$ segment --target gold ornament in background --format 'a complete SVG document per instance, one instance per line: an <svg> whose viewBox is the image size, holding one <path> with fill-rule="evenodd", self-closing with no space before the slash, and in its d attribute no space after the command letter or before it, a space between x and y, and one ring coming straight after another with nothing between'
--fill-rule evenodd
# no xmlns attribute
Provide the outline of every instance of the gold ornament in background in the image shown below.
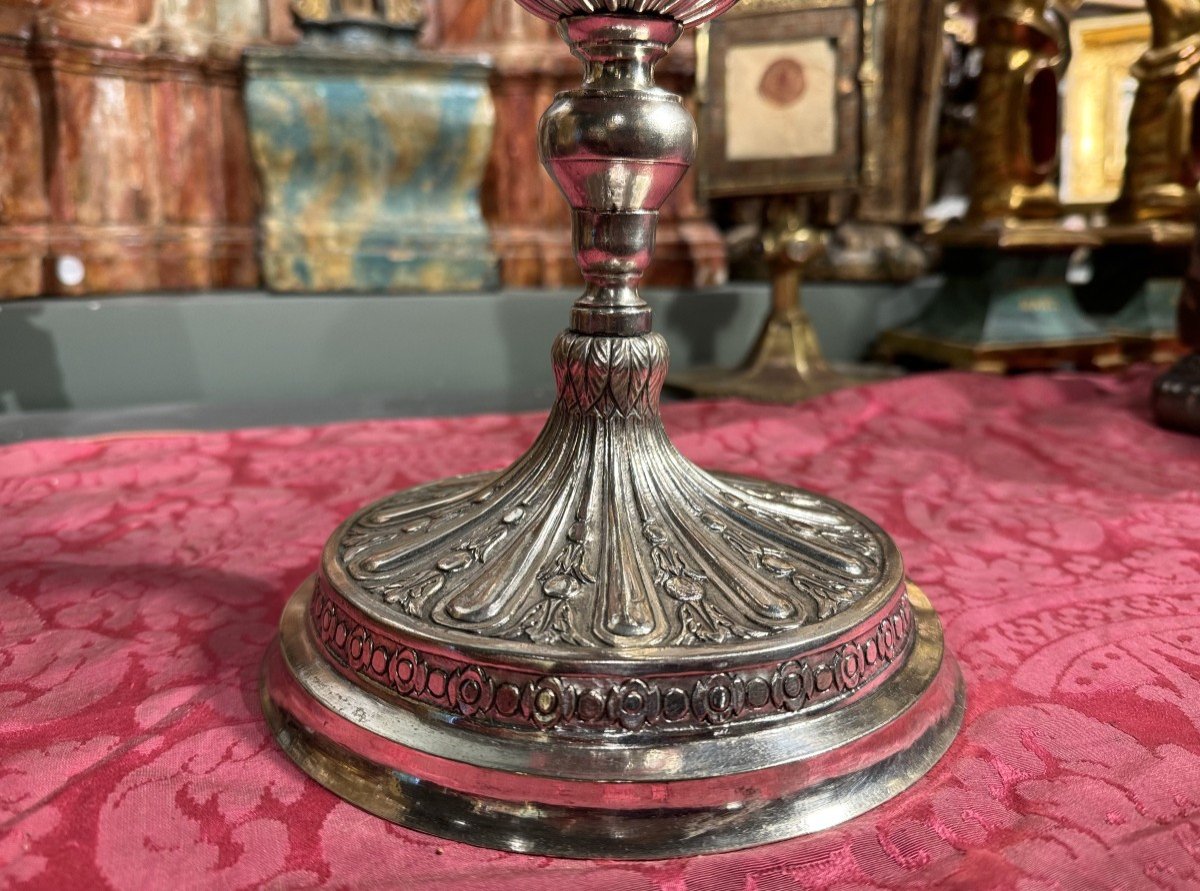
<svg viewBox="0 0 1200 891"><path fill-rule="evenodd" d="M332 0L291 0L291 10L296 18L303 21L316 22L326 22L332 17Z"/></svg>
<svg viewBox="0 0 1200 891"><path fill-rule="evenodd" d="M1200 206L1197 183L1200 178L1200 131L1196 130L1195 107L1200 90L1200 0L1151 0L1147 4L1151 26L1150 44L1132 66L1132 75L1137 84L1129 117L1126 159L1120 195L1108 210L1108 223L1096 231L1106 244L1106 251L1095 258L1096 278L1107 295L1130 293L1121 310L1111 317L1107 325L1131 360L1170 361L1184 351L1174 324L1180 288L1179 277L1187 267L1186 248L1194 238L1196 213ZM1128 269L1141 273L1131 278Z"/></svg>
<svg viewBox="0 0 1200 891"><path fill-rule="evenodd" d="M340 10L343 16L353 18L368 19L379 18L379 12L376 7L374 0L339 0Z"/></svg>
<svg viewBox="0 0 1200 891"><path fill-rule="evenodd" d="M943 247L943 285L918 319L882 335L876 353L887 359L904 356L981 371L1054 368L1069 364L1100 369L1122 362L1117 342L1079 309L1067 277L1074 250L1099 246L1095 233L1078 231L1063 224L1058 189L1061 138L1059 84L1070 60L1069 16L1079 4L1041 0L984 0L980 6L979 41L983 56L976 112L968 143L973 167L966 223L949 225L938 234Z"/></svg>
<svg viewBox="0 0 1200 891"><path fill-rule="evenodd" d="M397 25L416 24L423 22L425 15L424 4L419 0L384 0L384 16L388 23Z"/></svg>
<svg viewBox="0 0 1200 891"><path fill-rule="evenodd" d="M1200 0L1147 0L1152 28L1151 45L1132 68L1138 85L1130 117L1126 167L1121 196L1112 209L1111 218L1122 223L1155 220L1191 220L1200 204L1196 183L1200 180L1200 132L1196 130L1195 107L1200 91Z"/></svg>
<svg viewBox="0 0 1200 891"><path fill-rule="evenodd" d="M938 86L942 74L943 6L918 0L744 0L725 23L715 23L699 46L702 93L702 188L710 196L735 199L734 215L744 215L760 244L771 278L772 307L765 325L746 359L736 370L702 369L673 376L668 383L677 391L703 397L735 396L764 402L789 403L894 374L894 370L852 366L835 369L826 362L801 299L801 282L815 271L824 279L886 281L911 279L926 269L927 257L905 232L920 225L932 190ZM761 217L763 201L769 201L766 220Z"/></svg>
<svg viewBox="0 0 1200 891"><path fill-rule="evenodd" d="M1059 82L1070 54L1066 20L1079 2L1056 3L1051 0L983 0L980 11L979 40L983 53L976 117L971 143L974 171L968 220L972 223L1016 219L1046 219L1060 214L1056 177L1060 161Z"/></svg>
<svg viewBox="0 0 1200 891"><path fill-rule="evenodd" d="M1150 43L1151 29L1149 16L1142 12L1077 19L1070 25L1072 58L1065 80L1064 113L1066 138L1064 142L1060 193L1062 202L1069 207L1088 209L1110 204L1119 196L1126 164L1127 128L1132 97L1137 84L1130 71Z"/></svg>
<svg viewBox="0 0 1200 891"><path fill-rule="evenodd" d="M810 399L839 389L894 377L895 371L888 367L834 366L827 361L820 346L817 333L800 299L805 272L827 255L829 233L811 223L807 199L779 197L769 202L761 241L771 280L771 308L766 324L741 367L735 370L705 368L673 375L668 384L674 390L705 398L738 398L767 403L790 404Z"/></svg>

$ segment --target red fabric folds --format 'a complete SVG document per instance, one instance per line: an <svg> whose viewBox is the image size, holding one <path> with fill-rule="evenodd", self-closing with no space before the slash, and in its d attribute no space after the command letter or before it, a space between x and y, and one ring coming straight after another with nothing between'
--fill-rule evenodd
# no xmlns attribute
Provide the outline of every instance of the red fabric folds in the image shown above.
<svg viewBox="0 0 1200 891"><path fill-rule="evenodd" d="M314 567L323 540L350 510L398 488L452 474L500 466L518 455L540 428L536 416L378 422L205 434L143 435L23 444L0 450L0 887L224 888L334 886L559 891L573 881L590 889L901 889L1196 888L1200 883L1200 440L1158 430L1149 421L1147 371L1118 377L1066 376L999 379L957 374L917 377L838 394L793 409L718 402L668 406L666 420L681 450L704 466L769 477L827 492L872 516L898 539L911 574L939 609L967 678L970 703L964 732L929 777L893 802L830 832L745 852L654 863L574 862L497 853L431 838L384 823L338 800L295 769L269 738L257 706L257 670L286 597Z"/></svg>

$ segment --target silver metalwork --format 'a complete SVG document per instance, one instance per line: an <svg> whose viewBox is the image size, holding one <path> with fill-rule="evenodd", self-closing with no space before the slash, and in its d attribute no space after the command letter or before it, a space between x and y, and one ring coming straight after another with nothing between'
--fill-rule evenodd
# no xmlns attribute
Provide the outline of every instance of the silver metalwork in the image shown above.
<svg viewBox="0 0 1200 891"><path fill-rule="evenodd" d="M891 797L921 776L947 748L962 720L963 683L926 598L905 582L902 558L890 538L870 521L836 501L764 481L705 473L680 456L663 431L658 404L669 356L637 287L651 254L658 208L688 169L695 147L694 125L677 97L654 86L653 67L689 24L715 14L732 2L607 0L599 12L586 0L521 0L535 14L569 13L558 28L585 66L584 85L559 95L540 125L542 158L573 209L575 247L587 285L551 355L559 392L546 426L530 451L504 472L445 480L395 495L356 513L331 536L316 575L291 598L264 669L262 706L280 742L298 764L333 791L382 817L439 835L494 847L576 857L664 857L747 846L831 826Z"/></svg>

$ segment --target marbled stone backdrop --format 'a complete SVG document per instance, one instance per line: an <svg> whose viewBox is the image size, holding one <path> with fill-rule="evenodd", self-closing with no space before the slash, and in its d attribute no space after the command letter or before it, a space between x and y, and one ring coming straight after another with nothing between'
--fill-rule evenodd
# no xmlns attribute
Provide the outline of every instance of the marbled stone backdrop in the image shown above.
<svg viewBox="0 0 1200 891"><path fill-rule="evenodd" d="M255 246L256 193L240 97L240 55L244 45L264 39L265 9L255 0L18 0L0 10L0 99L8 126L0 140L0 268L0 297L254 286L258 280Z"/></svg>
<svg viewBox="0 0 1200 891"><path fill-rule="evenodd" d="M41 291L42 269L47 250L47 227L49 211L44 162L44 139L41 125L43 104L27 46L32 27L33 8L0 8L0 119L6 123L0 130L0 297L36 295Z"/></svg>
<svg viewBox="0 0 1200 891"><path fill-rule="evenodd" d="M259 49L247 55L246 94L254 154L265 195L261 234L263 271L267 286L278 291L451 291L493 287L498 283L489 234L479 208L479 190L492 139L494 115L487 83L489 68L475 61L449 59L413 50L340 51L324 46Z"/></svg>
<svg viewBox="0 0 1200 891"><path fill-rule="evenodd" d="M8 125L0 137L0 298L50 294L98 294L153 290L252 287L260 281L256 239L260 203L241 90L241 53L247 45L292 43L299 38L285 0L0 0L0 108ZM493 61L490 89L497 116L493 143L486 153L481 200L503 285L558 285L577 281L566 207L536 158L536 122L556 91L578 85L581 69L549 26L522 11L512 0L430 0L430 22L422 39L423 48L449 58L482 54ZM664 208L651 284L716 284L727 276L724 243L697 198L690 175ZM694 49L687 39L659 67L663 85L689 95L694 81Z"/></svg>

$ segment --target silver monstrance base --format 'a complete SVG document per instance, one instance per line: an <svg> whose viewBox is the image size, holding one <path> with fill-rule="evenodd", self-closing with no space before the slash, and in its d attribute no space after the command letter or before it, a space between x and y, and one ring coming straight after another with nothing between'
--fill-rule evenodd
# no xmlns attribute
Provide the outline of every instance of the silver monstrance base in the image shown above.
<svg viewBox="0 0 1200 891"><path fill-rule="evenodd" d="M923 775L945 751L960 726L964 705L963 681L927 599L905 580L903 561L892 540L869 520L838 502L779 484L703 472L679 455L661 427L659 397L669 358L636 287L651 254L657 210L693 160L696 131L677 97L653 86L653 67L687 26L717 15L734 0L606 0L602 13L591 0L518 0L535 13L554 20L587 69L583 87L560 95L541 122L542 157L574 210L574 243L588 286L552 351L559 394L545 428L530 451L504 472L451 479L396 494L353 515L328 541L317 574L290 599L263 669L262 706L279 742L300 767L339 796L393 822L447 838L507 850L573 857L660 858L746 847L830 827L895 796Z"/></svg>

